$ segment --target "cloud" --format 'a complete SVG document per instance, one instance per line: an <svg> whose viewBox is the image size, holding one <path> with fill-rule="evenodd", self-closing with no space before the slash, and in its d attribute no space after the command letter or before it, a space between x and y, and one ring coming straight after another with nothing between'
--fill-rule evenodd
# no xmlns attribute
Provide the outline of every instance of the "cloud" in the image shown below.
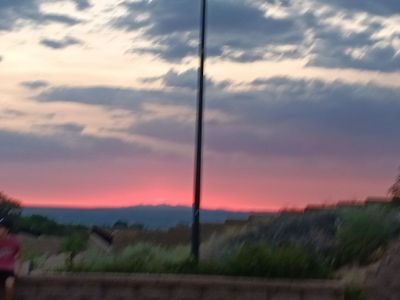
<svg viewBox="0 0 400 300"><path fill-rule="evenodd" d="M115 157L130 157L140 154L145 154L147 150L133 145L117 139L107 138L99 138L92 136L82 135L83 127L75 125L64 125L57 127L57 135L46 135L44 136L7 131L0 130L0 140L3 146L0 149L0 160L6 163L15 162L36 162L36 163L48 161L90 161Z"/></svg>
<svg viewBox="0 0 400 300"><path fill-rule="evenodd" d="M344 49L337 44L334 44L334 40L329 43L322 43L318 45L318 54L311 59L309 63L310 66L319 66L333 68L348 68L387 71L392 72L400 70L400 56L392 46L388 45L383 46L377 45L372 46L369 48L352 48Z"/></svg>
<svg viewBox="0 0 400 300"><path fill-rule="evenodd" d="M340 82L328 83L316 80L293 80L286 78L275 78L264 80L260 79L253 83L257 90L244 92L209 96L213 100L211 107L224 110L228 115L236 115L238 121L235 125L224 128L220 126L213 126L209 131L208 136L211 144L220 149L237 149L247 153L251 153L263 156L274 155L284 155L292 157L334 157L339 158L372 157L379 155L393 158L400 149L400 141L394 138L396 134L396 116L400 111L400 90L380 87L373 84L363 85L351 85Z"/></svg>
<svg viewBox="0 0 400 300"><path fill-rule="evenodd" d="M45 102L60 101L64 102L83 103L93 105L100 105L117 107L134 109L139 107L141 101L146 100L147 102L154 101L159 101L156 99L164 99L167 103L169 96L178 102L179 95L155 90L139 90L126 88L122 88L110 86L88 86L84 87L62 86L54 86L39 94L36 98L40 101Z"/></svg>
<svg viewBox="0 0 400 300"><path fill-rule="evenodd" d="M400 61L399 48L396 41L400 35L399 29L394 27L391 22L387 22L384 18L375 18L367 16L362 16L351 13L336 12L332 9L323 15L310 17L312 30L313 42L309 52L310 56L309 65L333 68L348 68L372 70L377 70L389 72L400 70Z"/></svg>
<svg viewBox="0 0 400 300"><path fill-rule="evenodd" d="M339 1L335 2L322 0L294 1L250 1L214 0L209 3L207 50L207 56L244 63L265 60L302 59L310 66L320 66L330 68L347 68L373 70L392 72L400 69L400 50L398 41L400 35L397 18L400 14L398 0L371 1L366 4L356 1ZM112 25L117 29L141 33L144 38L151 42L151 46L147 47L133 45L130 52L157 56L167 61L179 61L197 55L198 49L199 14L199 3L192 1L182 1L140 0L135 2L125 1L122 5L126 10L126 14L114 20Z"/></svg>
<svg viewBox="0 0 400 300"><path fill-rule="evenodd" d="M59 14L44 14L43 13L41 22L46 23L59 23L71 26L81 23L81 20L75 18L70 16Z"/></svg>
<svg viewBox="0 0 400 300"><path fill-rule="evenodd" d="M49 84L47 81L41 80L36 80L34 81L26 81L21 83L21 87L22 86L28 89L34 90L44 88L50 85Z"/></svg>
<svg viewBox="0 0 400 300"><path fill-rule="evenodd" d="M221 56L232 59L243 60L255 60L263 56L259 49L268 45L284 45L298 43L302 37L302 32L296 28L294 22L288 18L282 19L267 16L261 7L249 1L218 0L210 2L208 25L209 30L208 43L208 56ZM150 48L133 48L132 51L157 55L167 60L180 60L186 57L195 55L197 50L199 10L199 2L175 0L171 1L154 1L143 0L134 2L125 2L124 6L128 13L114 21L114 27L130 31L144 29L144 36L154 42ZM234 52L242 53L246 52L247 56L238 54Z"/></svg>
<svg viewBox="0 0 400 300"><path fill-rule="evenodd" d="M64 38L60 40L48 39L42 39L40 42L42 45L55 50L65 49L66 48L75 45L81 45L83 42L81 40L71 37L64 37Z"/></svg>
<svg viewBox="0 0 400 300"><path fill-rule="evenodd" d="M197 94L195 90L191 87L187 88L186 77L181 77L184 82L175 81L173 87L171 84L167 90L137 89L133 89L101 86L103 87L52 87L47 89L36 96L37 100L43 102L56 102L79 103L129 111L135 115L135 127L141 123L145 123L162 120L166 120L172 123L181 124L185 126L193 124L195 119L195 105ZM219 110L212 108L207 120L211 122L229 122L231 118ZM214 86L220 87L220 84ZM164 76L169 76L168 73Z"/></svg>
<svg viewBox="0 0 400 300"><path fill-rule="evenodd" d="M400 89L380 87L374 84L353 85L340 82L328 83L316 80L297 80L283 77L255 79L245 90L221 89L216 81L213 88L207 90L205 115L208 119L213 112L217 121L207 121L205 128L205 168L209 202L219 198L232 199L253 199L252 205L259 203L260 207L275 198L277 205L289 205L288 199L297 199L300 194L304 203L329 199L333 195L337 199L385 191L386 180L390 179L397 163L400 144L398 137L398 117L400 113ZM10 191L16 181L15 190L38 186L48 194L48 186L59 186L58 193L47 198L58 199L67 186L76 186L77 194L68 198L82 199L81 191L86 189L91 196L101 186L114 186L113 194L117 194L120 201L120 191L128 190L127 199L139 199L145 201L142 196L132 198L131 184L143 179L143 183L133 190L149 189L153 198L155 187L182 172L182 177L160 189L160 197L165 197L164 193L176 185L181 191L182 181L191 176L194 141L194 123L195 92L176 82L177 88L163 87L158 90L125 89L111 86L71 86L49 87L37 96L41 103L31 99L26 105L11 104L16 107L12 110L0 107L0 162L6 172L3 181ZM91 186L82 184L82 178L94 181ZM99 181L98 174L107 178ZM295 189L295 194L285 193ZM235 191L230 187L241 187ZM38 179L31 185L32 178Z"/></svg>
<svg viewBox="0 0 400 300"><path fill-rule="evenodd" d="M212 87L207 89L206 100L206 144L209 150L215 153L239 153L243 155L266 157L274 156L343 158L387 156L395 158L400 150L400 141L396 139L398 116L400 112L400 89L381 87L372 83L351 85L339 81L331 83L315 80L296 80L283 77L254 80L248 89L240 91L227 90L217 82L212 83ZM39 95L38 99L45 102L60 101L87 103L125 110L135 115L135 125L129 129L130 133L162 140L189 144L193 143L194 117L196 93L186 76L173 75L173 85L170 80L172 70L159 80L167 87L160 90L122 89L110 87L56 87L48 89ZM190 74L194 70L181 73Z"/></svg>
<svg viewBox="0 0 400 300"><path fill-rule="evenodd" d="M0 1L0 31L12 31L16 27L20 26L22 21L26 21L30 23L38 24L59 23L69 26L75 25L81 22L79 19L62 14L53 14L42 12L40 8L40 4L51 2L50 0L17 0L9 1ZM85 0L75 0L74 2L78 9L85 9L89 7L89 2Z"/></svg>
<svg viewBox="0 0 400 300"><path fill-rule="evenodd" d="M73 1L75 2L77 9L82 10L84 10L90 8L92 6L89 0L77 0Z"/></svg>
<svg viewBox="0 0 400 300"><path fill-rule="evenodd" d="M337 7L358 12L367 12L373 14L386 16L387 15L400 14L400 2L396 0L382 0L378 1L372 0L366 0L362 1L354 0L338 0L334 1L324 0L319 0L320 2L324 2Z"/></svg>
<svg viewBox="0 0 400 300"><path fill-rule="evenodd" d="M185 71L181 72L172 69L165 74L161 76L150 77L140 79L144 83L150 83L154 82L159 81L167 87L174 88L183 88L191 90L196 90L198 85L198 69L189 69ZM219 82L218 84L212 80L206 77L206 84L207 88L215 87L217 85L221 88L225 88L232 83L228 81Z"/></svg>
<svg viewBox="0 0 400 300"><path fill-rule="evenodd" d="M400 70L400 32L398 24L400 13L398 0L368 1L362 3L356 0L346 1L309 0L301 1L278 0L274 1L248 0L241 1L231 0L214 0L209 2L207 49L207 55L212 58L243 63L259 61L279 61L289 59L302 60L306 66L316 66L326 68L345 68L389 72L396 72ZM198 52L199 14L200 10L199 2L176 0L145 0L131 1L126 0L115 4L116 8L123 8L126 12L111 20L111 26L117 30L132 32L136 42L138 36L150 43L132 43L126 53L146 54L159 57L169 62L177 62L195 57ZM69 15L43 12L40 7L51 0L19 0L17 1L3 1L0 5L0 31L9 30L22 26L56 23L72 26L82 23L82 20L73 13ZM58 50L67 45L76 44L77 39L60 41L52 39L43 39L41 44ZM71 0L75 5L77 10L89 9L93 4L86 0Z"/></svg>

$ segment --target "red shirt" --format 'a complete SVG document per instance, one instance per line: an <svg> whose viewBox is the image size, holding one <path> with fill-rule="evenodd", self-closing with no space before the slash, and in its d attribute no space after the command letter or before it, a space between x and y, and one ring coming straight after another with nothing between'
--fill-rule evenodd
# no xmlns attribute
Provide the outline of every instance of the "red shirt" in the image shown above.
<svg viewBox="0 0 400 300"><path fill-rule="evenodd" d="M20 251L21 249L21 245L19 241L15 238L11 236L8 236L4 238L0 238L0 270L5 271L14 271L15 266L16 262L16 256Z"/></svg>

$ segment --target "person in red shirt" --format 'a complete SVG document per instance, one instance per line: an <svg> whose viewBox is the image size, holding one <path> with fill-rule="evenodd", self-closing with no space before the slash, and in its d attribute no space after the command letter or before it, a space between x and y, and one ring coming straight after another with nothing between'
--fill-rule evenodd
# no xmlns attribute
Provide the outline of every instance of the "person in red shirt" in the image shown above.
<svg viewBox="0 0 400 300"><path fill-rule="evenodd" d="M9 234L9 231L11 227L11 222L8 218L4 217L0 217L0 290L4 289L4 300L11 300L14 298L15 284L15 272L17 263L20 255L21 249L21 244L16 238Z"/></svg>

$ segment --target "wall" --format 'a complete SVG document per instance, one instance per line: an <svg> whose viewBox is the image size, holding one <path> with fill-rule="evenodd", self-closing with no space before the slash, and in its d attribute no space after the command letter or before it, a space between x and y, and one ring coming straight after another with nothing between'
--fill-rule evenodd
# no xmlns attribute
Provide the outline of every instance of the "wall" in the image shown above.
<svg viewBox="0 0 400 300"><path fill-rule="evenodd" d="M48 275L46 276L37 276L23 277L18 280L16 300L134 300L236 300L344 300L343 287L339 282L313 281L306 281L302 282L258 280L217 277L164 275L134 275L130 276L116 275Z"/></svg>

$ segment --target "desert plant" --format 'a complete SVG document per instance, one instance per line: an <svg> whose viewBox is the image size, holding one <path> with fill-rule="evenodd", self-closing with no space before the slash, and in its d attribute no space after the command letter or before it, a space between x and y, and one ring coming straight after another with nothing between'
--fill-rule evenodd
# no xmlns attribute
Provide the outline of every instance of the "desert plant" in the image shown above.
<svg viewBox="0 0 400 300"><path fill-rule="evenodd" d="M353 262L363 264L370 262L375 251L382 247L386 247L390 241L398 231L399 225L394 212L389 209L378 207L366 207L364 208L350 209L341 213L341 222L338 228L337 235L338 244L335 256L335 264L340 265Z"/></svg>
<svg viewBox="0 0 400 300"><path fill-rule="evenodd" d="M94 253L87 255L81 263L74 265L71 271L90 272L113 272L136 273L169 273L200 274L237 276L249 276L279 278L328 278L329 270L317 254L302 248L289 246L274 248L264 245L252 245L248 244L242 245L218 260L210 260L202 261L197 266L190 257L189 247L178 247L174 249L166 249L148 244L139 244L116 254L102 254Z"/></svg>
<svg viewBox="0 0 400 300"><path fill-rule="evenodd" d="M236 250L223 263L222 269L227 275L244 276L269 277L274 278L327 278L330 272L320 256L312 250L297 246L292 245L288 245L276 247L272 247L264 244L247 244L241 246Z"/></svg>
<svg viewBox="0 0 400 300"><path fill-rule="evenodd" d="M67 259L66 260L66 264L67 268L72 269L74 265L74 259L78 253L79 253L86 249L87 245L88 238L87 234L83 233L74 233L65 239L62 248L64 252L68 253Z"/></svg>
<svg viewBox="0 0 400 300"><path fill-rule="evenodd" d="M99 253L89 251L84 257L82 262L74 266L72 270L75 271L99 272L150 273L177 273L188 272L191 267L190 260L190 254L189 247L182 246L171 249L165 249L161 247L145 243L140 243L134 246L129 246L119 253L109 254L97 254Z"/></svg>

